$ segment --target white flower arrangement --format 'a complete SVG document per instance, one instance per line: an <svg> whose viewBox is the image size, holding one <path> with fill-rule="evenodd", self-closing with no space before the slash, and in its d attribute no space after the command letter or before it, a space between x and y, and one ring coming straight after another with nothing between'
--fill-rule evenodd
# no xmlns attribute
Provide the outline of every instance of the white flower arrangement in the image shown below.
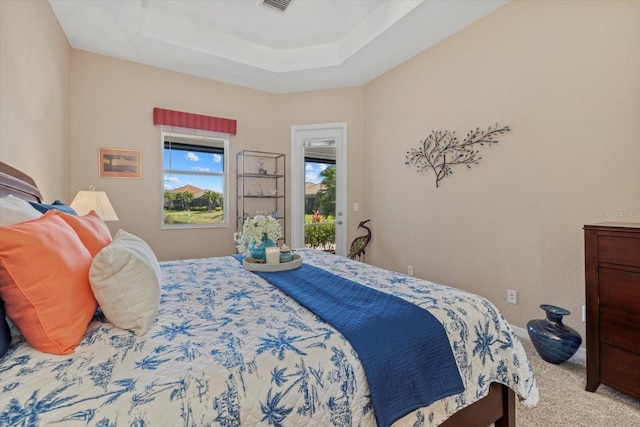
<svg viewBox="0 0 640 427"><path fill-rule="evenodd" d="M262 247L264 237L271 240L275 243L282 237L282 233L281 226L278 220L270 216L257 215L253 218L248 218L244 221L242 233L238 232L234 233L234 238L238 252L250 257L249 247L252 243L256 248Z"/></svg>

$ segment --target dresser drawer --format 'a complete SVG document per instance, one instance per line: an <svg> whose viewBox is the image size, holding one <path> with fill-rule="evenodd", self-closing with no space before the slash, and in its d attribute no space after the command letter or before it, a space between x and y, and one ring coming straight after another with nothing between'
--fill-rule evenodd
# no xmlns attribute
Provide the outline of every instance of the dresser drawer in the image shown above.
<svg viewBox="0 0 640 427"><path fill-rule="evenodd" d="M640 312L640 273L619 270L607 268L599 268L598 273L599 285L598 290L600 307L604 307L613 308L618 310L632 312Z"/></svg>
<svg viewBox="0 0 640 427"><path fill-rule="evenodd" d="M633 313L618 311L604 307L600 308L600 340L605 343L636 353L640 354L640 312Z"/></svg>
<svg viewBox="0 0 640 427"><path fill-rule="evenodd" d="M585 274L587 375L586 390L594 393L602 383L640 399L640 223L609 223L584 225L585 251Z"/></svg>
<svg viewBox="0 0 640 427"><path fill-rule="evenodd" d="M599 262L603 262L617 264L640 267L640 238L621 237L607 236L599 235L597 242L598 258Z"/></svg>
<svg viewBox="0 0 640 427"><path fill-rule="evenodd" d="M600 347L600 365L601 379L603 383L630 395L640 399L640 355L626 351L617 348L603 343Z"/></svg>

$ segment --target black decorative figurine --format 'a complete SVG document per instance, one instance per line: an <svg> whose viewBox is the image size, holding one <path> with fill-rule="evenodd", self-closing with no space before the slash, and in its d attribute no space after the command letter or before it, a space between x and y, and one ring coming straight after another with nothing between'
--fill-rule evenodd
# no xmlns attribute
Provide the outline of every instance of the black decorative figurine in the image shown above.
<svg viewBox="0 0 640 427"><path fill-rule="evenodd" d="M354 239L351 245L349 253L347 257L354 260L357 256L360 260L361 256L364 260L365 248L369 242L372 234L370 228L364 225L371 220L370 219L360 222L358 228L363 228L367 230L367 234L363 236L360 236Z"/></svg>
<svg viewBox="0 0 640 427"><path fill-rule="evenodd" d="M527 324L528 333L535 348L541 357L546 361L550 363L557 364L563 363L575 354L582 342L582 338L578 332L562 323L563 316L570 315L569 311L563 308L552 305L543 304L539 307L546 311L546 319L530 320Z"/></svg>

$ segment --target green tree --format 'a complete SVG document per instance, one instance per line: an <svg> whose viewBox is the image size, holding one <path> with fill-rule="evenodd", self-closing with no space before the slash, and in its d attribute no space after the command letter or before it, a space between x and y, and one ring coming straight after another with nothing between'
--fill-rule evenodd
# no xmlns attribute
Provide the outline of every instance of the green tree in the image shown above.
<svg viewBox="0 0 640 427"><path fill-rule="evenodd" d="M322 213L325 217L330 216L335 216L336 190L336 170L335 166L330 166L323 170L320 174L322 178L321 185L322 183L322 189L317 192L316 197L316 206Z"/></svg>
<svg viewBox="0 0 640 427"><path fill-rule="evenodd" d="M183 210L190 210L190 205L194 198L193 194L187 191L182 192L178 193L175 196L175 201L180 203L182 206Z"/></svg>
<svg viewBox="0 0 640 427"><path fill-rule="evenodd" d="M184 204L183 197L183 193L174 193L174 203L173 205L174 209L180 210L184 210Z"/></svg>
<svg viewBox="0 0 640 427"><path fill-rule="evenodd" d="M165 189L164 194L165 209L169 209L173 208L172 203L175 198L175 194Z"/></svg>
<svg viewBox="0 0 640 427"><path fill-rule="evenodd" d="M213 210L216 206L220 205L221 200L223 196L219 193L211 190L205 190L203 197L207 202L209 211Z"/></svg>

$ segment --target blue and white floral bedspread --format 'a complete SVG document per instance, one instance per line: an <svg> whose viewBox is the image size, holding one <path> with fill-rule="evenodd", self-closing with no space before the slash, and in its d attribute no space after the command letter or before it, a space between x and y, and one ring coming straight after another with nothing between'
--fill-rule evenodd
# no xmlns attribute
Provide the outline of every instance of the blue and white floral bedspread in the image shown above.
<svg viewBox="0 0 640 427"><path fill-rule="evenodd" d="M233 256L161 263L164 279L161 309L151 330L143 337L118 329L99 317L91 323L81 344L72 355L54 356L36 351L19 338L0 361L0 426L62 425L67 426L236 426L240 425L307 426L376 426L364 372L352 347L338 332L259 277L243 269ZM538 392L533 374L521 345L501 315L489 301L472 294L320 252L301 249L305 262L397 296L427 309L445 326L466 391L413 412L394 424L398 426L438 425L453 413L486 395L491 382L500 382L514 389L528 406L538 403Z"/></svg>

